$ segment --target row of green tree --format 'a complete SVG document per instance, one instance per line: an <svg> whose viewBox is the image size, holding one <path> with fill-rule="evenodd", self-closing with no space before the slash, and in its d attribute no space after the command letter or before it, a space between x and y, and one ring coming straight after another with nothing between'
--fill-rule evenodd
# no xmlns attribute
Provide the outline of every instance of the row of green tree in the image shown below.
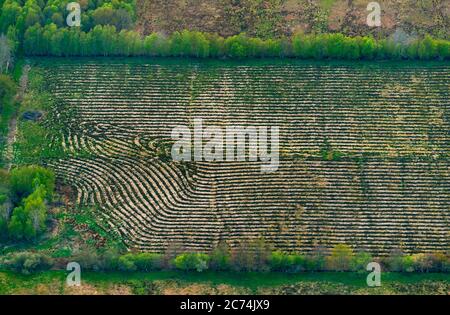
<svg viewBox="0 0 450 315"><path fill-rule="evenodd" d="M53 172L42 167L36 166L26 166L13 169L9 175L5 175L4 179L9 192L0 194L0 240L4 241L11 240L17 241L34 239L45 231L48 214L48 202L51 201L55 187L55 177Z"/></svg>
<svg viewBox="0 0 450 315"><path fill-rule="evenodd" d="M36 25L31 27L26 31L24 41L24 50L27 55L54 56L159 56L213 58L239 58L266 57L292 57L304 59L339 59L343 60L416 59L421 60L450 59L450 41L434 39L428 36L405 45L397 44L389 40L376 40L371 37L350 37L339 34L327 34L311 35L297 34L291 38L271 39L265 40L249 37L244 34L224 38L217 35L192 31L175 32L169 36L154 33L145 37L140 36L136 31L123 30L118 32L114 26L96 26L89 32L84 32L78 29L59 28L54 24L50 24L43 27Z"/></svg>
<svg viewBox="0 0 450 315"><path fill-rule="evenodd" d="M286 273L301 272L338 271L367 272L367 265L375 261L381 264L383 271L402 272L450 272L450 262L448 254L438 253L405 255L400 251L394 251L388 256L376 259L366 252L354 252L351 247L343 244L337 245L329 253L319 252L304 255L283 253L279 251L275 251L261 239L241 243L238 247L231 249L224 243L221 244L209 254L193 252L180 252L169 250L164 254L146 253L128 253L120 255L116 251L110 250L100 253L96 249L84 250L70 258L70 261L77 261L84 270L102 271L147 272L163 270L173 270L202 272L208 270L215 271L288 272ZM29 273L56 266L62 262L43 254L23 252L11 254L0 259L0 269L7 269L25 273Z"/></svg>

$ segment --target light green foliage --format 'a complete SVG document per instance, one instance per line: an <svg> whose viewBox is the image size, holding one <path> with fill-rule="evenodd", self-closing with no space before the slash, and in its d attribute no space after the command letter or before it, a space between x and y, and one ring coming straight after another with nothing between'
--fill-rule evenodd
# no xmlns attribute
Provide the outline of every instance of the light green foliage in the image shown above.
<svg viewBox="0 0 450 315"><path fill-rule="evenodd" d="M1 74L0 75L0 99L3 99L2 104L3 106L3 100L4 102L5 98L9 98L14 94L16 90L16 86L13 80L8 76ZM0 109L3 107L2 105Z"/></svg>
<svg viewBox="0 0 450 315"><path fill-rule="evenodd" d="M11 172L10 183L13 196L17 199L20 199L33 193L38 194L45 199L50 200L52 196L53 192L55 188L55 176L53 171L44 168L39 166L32 165L13 169Z"/></svg>
<svg viewBox="0 0 450 315"><path fill-rule="evenodd" d="M45 229L45 224L47 217L47 209L46 200L51 200L55 185L55 177L53 172L38 166L29 166L13 169L8 178L8 183L6 193L1 193L1 190L5 190L5 187L0 187L0 238L4 240L10 239L19 241L36 239Z"/></svg>
<svg viewBox="0 0 450 315"><path fill-rule="evenodd" d="M119 270L124 271L131 271L129 272L136 271L137 269L132 254L128 254L130 255L125 255L121 256L118 258L118 262Z"/></svg>
<svg viewBox="0 0 450 315"><path fill-rule="evenodd" d="M14 239L19 240L31 240L40 234L45 228L45 222L47 215L47 207L44 201L46 194L46 192L43 185L39 185L34 192L24 199L23 206L16 207L13 211L11 219L8 227L9 229L9 236Z"/></svg>
<svg viewBox="0 0 450 315"><path fill-rule="evenodd" d="M26 53L32 55L77 56L138 56L142 55L153 56L168 56L206 58L211 57L223 57L240 59L244 58L267 57L295 57L305 59L333 59L354 60L393 59L414 59L418 58L428 60L449 58L449 45L447 41L433 39L429 37L402 47L386 40L377 41L371 37L350 37L339 34L322 34L312 35L296 34L290 39L284 38L263 40L259 38L249 37L244 33L232 36L225 39L219 36L193 31L174 32L170 37L152 33L143 39L137 32L124 30L118 32L114 26L106 25L97 25L88 33L75 29L58 29L55 24L50 24L43 27L36 25L26 31L24 39L24 48Z"/></svg>
<svg viewBox="0 0 450 315"><path fill-rule="evenodd" d="M350 269L353 271L357 272L362 273L366 272L367 265L371 262L375 261L374 260L371 254L367 252L357 252L352 258L351 262L350 263Z"/></svg>
<svg viewBox="0 0 450 315"><path fill-rule="evenodd" d="M174 264L177 269L185 271L194 271L201 272L208 269L209 256L205 254L201 253L186 253L177 256L174 260Z"/></svg>

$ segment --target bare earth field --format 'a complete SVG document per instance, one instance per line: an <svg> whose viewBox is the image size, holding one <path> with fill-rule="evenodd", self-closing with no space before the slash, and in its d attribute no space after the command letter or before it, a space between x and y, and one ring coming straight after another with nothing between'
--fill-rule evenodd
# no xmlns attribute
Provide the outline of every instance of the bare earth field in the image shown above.
<svg viewBox="0 0 450 315"><path fill-rule="evenodd" d="M352 63L331 63L265 61L259 62L185 62L178 60L116 61L86 60L67 61L54 59L37 61L33 71L42 73L56 105L47 116L47 126L59 126L51 140L52 146L65 152L65 157L48 158L45 162L65 183L74 187L74 204L98 208L99 219L122 238L128 247L158 252L176 244L187 250L209 250L223 240L234 246L242 239L262 237L281 250L306 252L343 243L381 255L398 248L410 253L448 250L449 223L448 104L448 66L441 63ZM170 135L173 128L180 125L191 126L194 118L202 118L205 125L280 126L280 165L277 172L261 174L259 162L173 162L170 155Z"/></svg>

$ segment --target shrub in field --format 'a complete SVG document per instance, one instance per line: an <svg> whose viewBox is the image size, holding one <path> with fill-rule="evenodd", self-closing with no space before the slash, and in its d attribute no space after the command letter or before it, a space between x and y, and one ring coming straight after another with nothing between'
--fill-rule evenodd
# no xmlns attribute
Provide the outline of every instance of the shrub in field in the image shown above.
<svg viewBox="0 0 450 315"><path fill-rule="evenodd" d="M199 253L186 253L177 256L174 260L174 266L178 269L184 271L195 271L200 272L204 271L208 269L208 263L210 258L207 254Z"/></svg>
<svg viewBox="0 0 450 315"><path fill-rule="evenodd" d="M339 244L332 249L331 254L327 258L327 269L337 271L349 271L351 268L351 263L354 258L354 254L352 248L347 245L343 244Z"/></svg>
<svg viewBox="0 0 450 315"><path fill-rule="evenodd" d="M119 267L123 267L126 265L120 265L119 260L121 256L117 250L113 248L105 250L99 250L95 248L87 247L88 248L83 248L72 256L72 260L78 262L82 269L97 271L112 271L125 269Z"/></svg>
<svg viewBox="0 0 450 315"><path fill-rule="evenodd" d="M51 259L47 256L39 253L23 252L11 254L7 256L0 260L0 267L3 269L10 270L21 273L25 274L29 274L34 273L39 271L48 270L52 265Z"/></svg>

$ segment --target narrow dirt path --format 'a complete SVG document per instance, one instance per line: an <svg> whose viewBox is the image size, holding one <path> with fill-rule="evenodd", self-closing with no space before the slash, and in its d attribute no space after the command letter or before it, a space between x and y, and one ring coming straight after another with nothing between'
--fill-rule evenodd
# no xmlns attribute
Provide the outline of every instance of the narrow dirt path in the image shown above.
<svg viewBox="0 0 450 315"><path fill-rule="evenodd" d="M5 152L5 167L8 171L11 169L12 163L14 156L14 151L13 147L16 140L17 130L17 119L18 109L16 109L10 121L8 129L7 142ZM16 103L20 104L22 101L27 88L28 80L28 75L31 68L30 65L27 64L23 66L22 75L20 79L20 85L15 98Z"/></svg>

